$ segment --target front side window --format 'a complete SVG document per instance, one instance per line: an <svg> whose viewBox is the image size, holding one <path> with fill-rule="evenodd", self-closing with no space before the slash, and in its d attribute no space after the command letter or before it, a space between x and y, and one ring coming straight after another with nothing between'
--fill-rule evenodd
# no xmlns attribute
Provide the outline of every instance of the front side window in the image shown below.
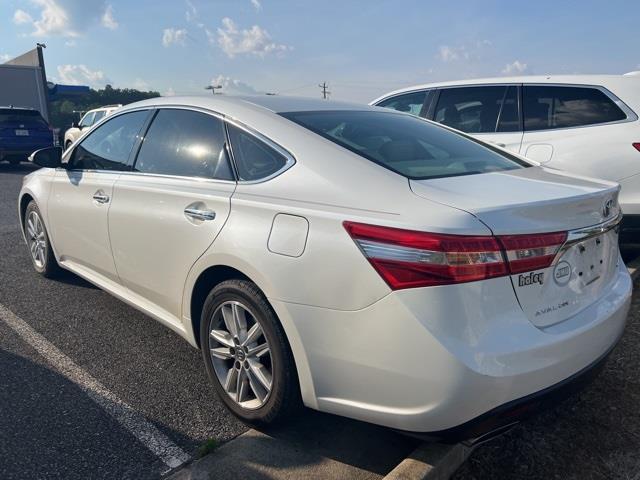
<svg viewBox="0 0 640 480"><path fill-rule="evenodd" d="M522 168L530 165L514 157L494 149L468 137L413 116L381 111L306 111L282 113L281 115L339 145L390 170L411 179L427 179L494 172Z"/></svg>
<svg viewBox="0 0 640 480"><path fill-rule="evenodd" d="M130 153L140 134L141 129L148 115L148 111L137 111L116 116L95 129L75 148L69 161L69 169L97 170L126 170Z"/></svg>
<svg viewBox="0 0 640 480"><path fill-rule="evenodd" d="M377 106L393 109L399 111L410 113L414 115L420 115L428 90L414 92L395 96L378 103Z"/></svg>
<svg viewBox="0 0 640 480"><path fill-rule="evenodd" d="M585 126L618 121L626 119L626 115L616 103L598 88L588 87L540 86L524 86L523 99L524 127L526 131Z"/></svg>
<svg viewBox="0 0 640 480"><path fill-rule="evenodd" d="M82 128L88 127L92 125L93 125L94 122L95 112L89 112L84 115L79 124L79 127Z"/></svg>
<svg viewBox="0 0 640 480"><path fill-rule="evenodd" d="M228 124L228 130L239 180L246 181L256 181L269 177L283 168L287 164L287 159L284 155L256 137L248 133L232 124Z"/></svg>
<svg viewBox="0 0 640 480"><path fill-rule="evenodd" d="M134 171L157 174L227 180L234 180L225 147L225 135L223 121L211 115L195 111L175 109L161 109L154 119L146 135L135 163Z"/></svg>
<svg viewBox="0 0 640 480"><path fill-rule="evenodd" d="M435 110L435 121L467 133L493 133L497 131L505 132L518 131L517 91L516 87L500 86L474 86L472 87L446 88L441 90ZM502 122L498 121L503 118Z"/></svg>

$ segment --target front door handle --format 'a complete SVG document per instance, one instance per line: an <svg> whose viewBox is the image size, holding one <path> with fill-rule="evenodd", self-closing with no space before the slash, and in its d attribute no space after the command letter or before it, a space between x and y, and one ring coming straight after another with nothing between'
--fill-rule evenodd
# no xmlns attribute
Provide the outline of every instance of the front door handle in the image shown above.
<svg viewBox="0 0 640 480"><path fill-rule="evenodd" d="M110 198L109 196L105 194L102 190L97 190L99 191L95 192L92 198L98 203L101 204L105 204L109 202Z"/></svg>
<svg viewBox="0 0 640 480"><path fill-rule="evenodd" d="M216 216L215 212L211 210L204 210L193 208L186 207L184 211L185 215L191 218L204 221L214 220Z"/></svg>

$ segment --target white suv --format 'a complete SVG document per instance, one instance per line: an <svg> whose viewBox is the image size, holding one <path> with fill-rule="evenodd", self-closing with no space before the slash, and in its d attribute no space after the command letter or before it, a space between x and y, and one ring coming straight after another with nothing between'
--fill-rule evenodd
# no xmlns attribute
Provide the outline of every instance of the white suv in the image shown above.
<svg viewBox="0 0 640 480"><path fill-rule="evenodd" d="M108 116L123 106L120 104L115 105L109 105L87 111L82 117L79 123L73 123L72 127L65 132L64 141L64 147L66 151L75 141L79 139L83 132L90 127L97 123L105 117Z"/></svg>
<svg viewBox="0 0 640 480"><path fill-rule="evenodd" d="M622 228L622 243L640 243L640 127L637 114L640 110L640 77L632 75L535 76L469 80L421 85L394 91L375 100L370 104L408 112L444 124L523 155L548 167L570 171L587 176L615 181L621 184L620 202L625 215Z"/></svg>

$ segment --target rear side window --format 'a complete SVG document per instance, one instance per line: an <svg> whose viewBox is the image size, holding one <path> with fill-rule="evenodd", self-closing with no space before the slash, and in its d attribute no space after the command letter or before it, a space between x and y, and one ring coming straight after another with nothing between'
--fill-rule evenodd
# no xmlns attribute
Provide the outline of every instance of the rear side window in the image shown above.
<svg viewBox="0 0 640 480"><path fill-rule="evenodd" d="M287 165L287 158L282 154L255 136L232 124L228 124L228 131L239 180L246 181L257 181L268 177L276 173Z"/></svg>
<svg viewBox="0 0 640 480"><path fill-rule="evenodd" d="M175 109L160 109L145 136L134 167L135 171L147 173L226 180L232 180L233 176L225 147L225 135L223 121L215 116L195 111Z"/></svg>
<svg viewBox="0 0 640 480"><path fill-rule="evenodd" d="M39 112L35 110L27 110L13 109L7 108L9 109L0 109L0 125L4 125L17 126L22 125L29 126L48 127L48 125Z"/></svg>
<svg viewBox="0 0 640 480"><path fill-rule="evenodd" d="M107 121L93 131L75 148L69 161L69 169L97 170L126 170L130 153L140 134L141 129L148 115L148 111L138 111L120 115Z"/></svg>
<svg viewBox="0 0 640 480"><path fill-rule="evenodd" d="M103 110L101 111L99 111L95 112L95 115L93 119L93 123L92 124L98 123L105 115L106 112Z"/></svg>
<svg viewBox="0 0 640 480"><path fill-rule="evenodd" d="M283 113L281 115L341 146L384 167L411 179L427 179L494 172L521 168L529 165L517 158L492 148L461 134L450 131L442 127L413 116L381 111L306 111Z"/></svg>
<svg viewBox="0 0 640 480"><path fill-rule="evenodd" d="M428 91L424 91L414 92L400 95L384 100L376 105L378 106L393 109L398 111L410 113L414 115L420 115Z"/></svg>
<svg viewBox="0 0 640 480"><path fill-rule="evenodd" d="M523 97L524 129L528 131L575 127L618 121L626 119L626 115L615 102L599 89L586 87L540 86L524 86Z"/></svg>
<svg viewBox="0 0 640 480"><path fill-rule="evenodd" d="M435 110L434 120L438 122L467 133L480 133L511 132L519 130L519 124L517 94L517 88L513 86L477 86L473 87L447 88L441 90Z"/></svg>

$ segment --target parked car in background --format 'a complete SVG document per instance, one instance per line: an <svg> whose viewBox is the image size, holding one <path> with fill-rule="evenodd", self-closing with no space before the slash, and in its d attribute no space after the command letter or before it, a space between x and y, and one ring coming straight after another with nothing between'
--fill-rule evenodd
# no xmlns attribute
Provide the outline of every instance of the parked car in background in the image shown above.
<svg viewBox="0 0 640 480"><path fill-rule="evenodd" d="M309 407L436 438L476 437L499 429L576 388L596 373L623 332L633 287L618 250L618 185L543 168L444 126L381 108L311 99L270 96L237 98L218 96L159 98L128 105L89 131L62 156L59 148L36 151L32 160L45 168L26 176L19 198L19 214L35 271L50 277L61 267L74 272L165 324L200 349L209 377L228 408L245 421L268 423L284 417L302 402Z"/></svg>
<svg viewBox="0 0 640 480"><path fill-rule="evenodd" d="M27 160L28 156L36 150L52 146L56 144L54 133L49 125L37 110L26 108L10 107L0 107L0 161L7 161L14 165Z"/></svg>
<svg viewBox="0 0 640 480"><path fill-rule="evenodd" d="M623 243L640 243L640 122L637 115L640 110L640 76L630 75L608 75L533 76L468 80L420 85L397 90L374 100L371 104L407 112L441 123L530 158L548 167L573 172L590 177L607 179L621 184L620 204L624 213L621 238Z"/></svg>
<svg viewBox="0 0 640 480"><path fill-rule="evenodd" d="M123 106L120 104L115 105L110 105L90 110L85 113L77 124L75 123L65 132L64 139L64 148L67 149L81 136L84 131L100 121L105 117L108 116Z"/></svg>

